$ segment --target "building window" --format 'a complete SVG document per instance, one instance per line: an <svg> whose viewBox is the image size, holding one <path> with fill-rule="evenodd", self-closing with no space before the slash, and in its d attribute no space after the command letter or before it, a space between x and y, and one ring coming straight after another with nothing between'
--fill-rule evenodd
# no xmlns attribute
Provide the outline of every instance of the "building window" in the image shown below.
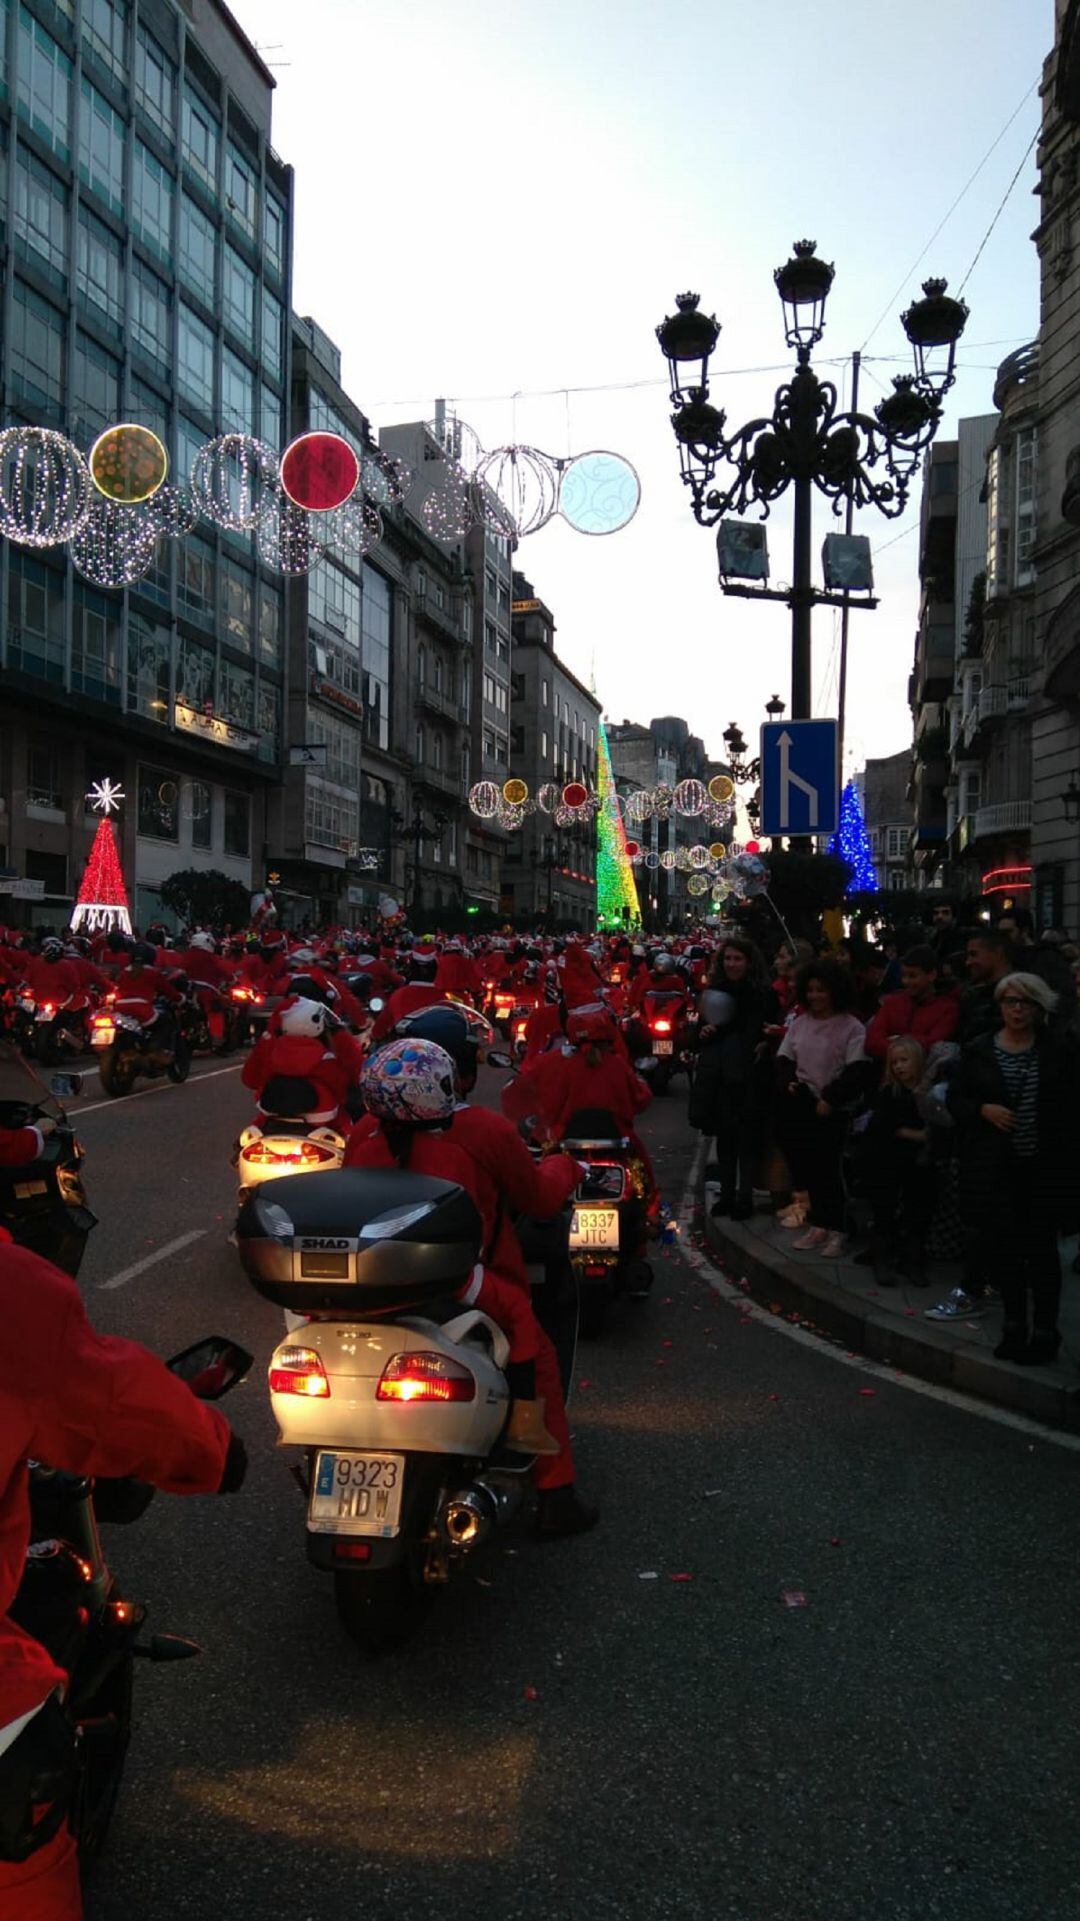
<svg viewBox="0 0 1080 1921"><path fill-rule="evenodd" d="M546 708L549 704L549 684L545 679L541 683L541 695L542 705Z"/></svg>
<svg viewBox="0 0 1080 1921"><path fill-rule="evenodd" d="M427 655L425 646L421 644L417 649L416 670L417 685L422 689L426 686Z"/></svg>
<svg viewBox="0 0 1080 1921"><path fill-rule="evenodd" d="M79 176L116 215L124 213L124 157L126 129L124 120L84 76L81 83L81 106L79 136Z"/></svg>
<svg viewBox="0 0 1080 1921"><path fill-rule="evenodd" d="M485 622L485 653L494 658L496 654L497 642L497 631L493 621L489 620Z"/></svg>
<svg viewBox="0 0 1080 1921"><path fill-rule="evenodd" d="M250 434L253 423L254 401L254 377L245 365L227 346L222 352L221 373L221 425L227 431L232 430Z"/></svg>
<svg viewBox="0 0 1080 1921"><path fill-rule="evenodd" d="M374 745L385 748L389 745L390 692L393 596L389 581L365 561L363 565L363 586L361 603L364 719L365 737Z"/></svg>
<svg viewBox="0 0 1080 1921"><path fill-rule="evenodd" d="M212 629L215 623L216 601L216 583L214 550L206 541L189 534L179 546L178 557L178 597L180 609L189 618Z"/></svg>
<svg viewBox="0 0 1080 1921"><path fill-rule="evenodd" d="M279 278L283 276L285 263L287 219L284 208L269 191L264 202L264 240L265 260Z"/></svg>
<svg viewBox="0 0 1080 1921"><path fill-rule="evenodd" d="M305 789L305 837L308 842L345 851L356 845L359 835L359 801L355 795L346 795L309 775Z"/></svg>
<svg viewBox="0 0 1080 1921"><path fill-rule="evenodd" d="M175 378L178 390L198 405L207 415L214 414L213 394L214 339L211 329L203 322L181 301L179 305L179 324L178 353Z"/></svg>
<svg viewBox="0 0 1080 1921"><path fill-rule="evenodd" d="M154 625L138 613L130 613L128 627L128 683L127 698L128 710L160 724L165 724L169 717L171 642L168 629Z"/></svg>
<svg viewBox="0 0 1080 1921"><path fill-rule="evenodd" d="M135 97L140 108L171 143L175 132L175 66L140 23L137 29L135 53Z"/></svg>
<svg viewBox="0 0 1080 1921"><path fill-rule="evenodd" d="M81 424L86 436L97 434L120 418L120 363L86 334L77 330L74 363L74 386L70 411Z"/></svg>
<svg viewBox="0 0 1080 1921"><path fill-rule="evenodd" d="M63 280L67 272L68 222L68 193L43 164L21 147L18 152L15 175L14 231L17 251L30 259L52 279Z"/></svg>
<svg viewBox="0 0 1080 1921"><path fill-rule="evenodd" d="M362 626L360 585L336 563L326 560L309 575L308 604L309 617L358 646L360 641Z"/></svg>
<svg viewBox="0 0 1080 1921"><path fill-rule="evenodd" d="M212 845L212 789L208 783L193 779L189 788L191 815L191 843L194 848L210 849Z"/></svg>
<svg viewBox="0 0 1080 1921"><path fill-rule="evenodd" d="M259 391L259 410L258 435L273 447L281 446L287 437L283 430L283 413L281 397L276 394L266 384L261 384Z"/></svg>
<svg viewBox="0 0 1080 1921"><path fill-rule="evenodd" d="M361 732L359 726L332 716L313 706L309 711L306 727L306 738L314 744L324 745L327 749L326 778L352 791L359 790L361 775Z"/></svg>
<svg viewBox="0 0 1080 1921"><path fill-rule="evenodd" d="M122 288L123 282L123 247L111 231L84 206L80 206L77 233L76 284L81 303L108 321L115 331L119 331L123 322Z"/></svg>
<svg viewBox="0 0 1080 1921"><path fill-rule="evenodd" d="M55 683L63 683L65 666L64 575L13 546L8 557L8 660L10 666Z"/></svg>
<svg viewBox="0 0 1080 1921"><path fill-rule="evenodd" d="M255 317L255 275L230 245L226 244L223 250L222 273L222 306L225 323L248 350L252 349Z"/></svg>
<svg viewBox="0 0 1080 1921"><path fill-rule="evenodd" d="M886 831L886 859L893 860L902 858L906 855L908 840L908 833L904 828L890 827Z"/></svg>
<svg viewBox="0 0 1080 1921"><path fill-rule="evenodd" d="M194 458L206 440L206 433L179 412L176 419L175 440L175 472L173 478L180 482L189 479Z"/></svg>
<svg viewBox="0 0 1080 1921"><path fill-rule="evenodd" d="M418 767L423 767L426 761L426 735L423 723L417 723L415 730L415 759Z"/></svg>
<svg viewBox="0 0 1080 1921"><path fill-rule="evenodd" d="M66 161L70 156L71 88L72 65L65 53L25 7L19 6L17 110L51 150Z"/></svg>
<svg viewBox="0 0 1080 1921"><path fill-rule="evenodd" d="M27 803L59 812L64 812L63 776L60 751L48 741L37 740L30 743L28 750Z"/></svg>
<svg viewBox="0 0 1080 1921"><path fill-rule="evenodd" d="M274 379L280 382L283 376L283 307L274 295L264 288L262 296L262 359L264 370Z"/></svg>
<svg viewBox="0 0 1080 1921"><path fill-rule="evenodd" d="M132 262L130 331L133 344L143 356L159 367L167 369L171 363L171 325L169 288L140 260L136 258Z"/></svg>
<svg viewBox="0 0 1080 1921"><path fill-rule="evenodd" d="M1032 584L1036 578L1033 558L1036 530L1036 428L1030 427L1020 431L1015 442L1016 501L1015 585L1020 587Z"/></svg>
<svg viewBox="0 0 1080 1921"><path fill-rule="evenodd" d="M252 574L233 560L223 557L220 563L221 602L225 636L232 646L246 653L251 653L253 648L254 604L254 580Z"/></svg>
<svg viewBox="0 0 1080 1921"><path fill-rule="evenodd" d="M444 740L442 734L437 731L433 731L431 743L431 765L437 771L442 771L444 764Z"/></svg>
<svg viewBox="0 0 1080 1921"><path fill-rule="evenodd" d="M119 706L121 699L121 666L122 642L120 612L117 604L76 579L74 587L71 682L72 689Z"/></svg>
<svg viewBox="0 0 1080 1921"><path fill-rule="evenodd" d="M257 691L256 725L260 740L260 758L277 760L280 752L280 732L281 698L280 690L273 684L261 678Z"/></svg>
<svg viewBox="0 0 1080 1921"><path fill-rule="evenodd" d="M216 249L217 233L213 222L188 195L182 193L180 203L179 236L179 265L181 278L199 297L209 309L216 307Z"/></svg>
<svg viewBox="0 0 1080 1921"><path fill-rule="evenodd" d="M127 7L118 0L82 0L81 14L83 37L95 55L119 78L123 79L126 67L125 46L127 19Z"/></svg>
<svg viewBox="0 0 1080 1921"><path fill-rule="evenodd" d="M227 217L254 240L257 231L256 216L257 184L255 170L230 142L226 150L225 201Z"/></svg>
<svg viewBox="0 0 1080 1921"><path fill-rule="evenodd" d="M178 642L177 660L176 699L197 712L213 712L215 708L215 656L213 650L184 636Z"/></svg>
<svg viewBox="0 0 1080 1921"><path fill-rule="evenodd" d="M542 731L540 735L540 757L542 762L546 764L549 749L547 732Z"/></svg>
<svg viewBox="0 0 1080 1921"><path fill-rule="evenodd" d="M182 108L182 153L184 163L216 197L220 132L218 123L212 113L193 92L189 86L184 86Z"/></svg>
<svg viewBox="0 0 1080 1921"><path fill-rule="evenodd" d="M160 767L139 764L137 776L137 831L141 837L174 843L179 841L179 792L177 779L168 771Z"/></svg>
<svg viewBox="0 0 1080 1921"><path fill-rule="evenodd" d="M275 588L263 583L259 586L259 657L262 662L276 668L281 664L281 593Z"/></svg>
<svg viewBox="0 0 1080 1921"><path fill-rule="evenodd" d="M136 139L134 155L131 222L133 230L147 248L168 265L172 260L172 211L174 188L172 177L155 155L140 141Z"/></svg>
<svg viewBox="0 0 1080 1921"><path fill-rule="evenodd" d="M65 324L60 313L17 278L14 283L8 369L10 393L45 413L57 417L61 414L63 396Z"/></svg>
<svg viewBox="0 0 1080 1921"><path fill-rule="evenodd" d="M219 671L219 712L224 719L249 732L255 732L255 690L254 675L248 670L234 664L226 658L221 659Z"/></svg>

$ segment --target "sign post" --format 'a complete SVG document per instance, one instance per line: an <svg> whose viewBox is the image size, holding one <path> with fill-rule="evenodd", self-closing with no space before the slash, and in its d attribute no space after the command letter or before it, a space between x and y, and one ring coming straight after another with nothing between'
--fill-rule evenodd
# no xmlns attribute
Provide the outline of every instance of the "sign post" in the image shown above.
<svg viewBox="0 0 1080 1921"><path fill-rule="evenodd" d="M825 719L765 723L761 730L761 832L771 837L815 835L828 837L837 830L839 819L839 744L837 720Z"/></svg>

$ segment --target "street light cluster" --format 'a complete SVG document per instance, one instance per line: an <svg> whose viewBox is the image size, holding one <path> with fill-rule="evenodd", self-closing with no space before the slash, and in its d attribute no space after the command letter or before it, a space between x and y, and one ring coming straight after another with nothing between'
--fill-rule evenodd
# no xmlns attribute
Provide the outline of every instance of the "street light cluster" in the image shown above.
<svg viewBox="0 0 1080 1921"><path fill-rule="evenodd" d="M669 366L673 429L695 519L705 527L756 505L766 518L772 505L791 485L794 495L794 550L791 588L780 591L724 588L787 602L792 612L792 719L808 719L811 709L811 615L814 604L845 605L845 599L815 590L811 577L812 491L815 486L832 500L834 511L873 505L890 518L904 510L912 477L940 425L943 398L954 381L956 347L969 313L965 303L947 295L945 280L926 280L922 296L900 318L914 352L914 373L894 378L892 391L870 414L841 410L836 385L819 379L810 365L810 354L824 332L826 301L835 268L818 257L815 242L803 239L774 277L783 310L786 341L797 357L793 377L776 391L771 416L756 418L729 432L725 412L710 401L709 362L720 335L720 322L700 310L698 294L686 293L655 331ZM734 469L727 486L715 484L721 462Z"/></svg>

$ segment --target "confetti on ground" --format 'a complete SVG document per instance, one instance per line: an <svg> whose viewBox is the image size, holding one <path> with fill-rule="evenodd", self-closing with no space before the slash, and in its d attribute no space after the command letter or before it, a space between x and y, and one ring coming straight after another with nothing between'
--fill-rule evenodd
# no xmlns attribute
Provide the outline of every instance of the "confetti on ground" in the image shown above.
<svg viewBox="0 0 1080 1921"><path fill-rule="evenodd" d="M830 1537L829 1541L829 1545L833 1547L838 1547L842 1544L840 1537Z"/></svg>
<svg viewBox="0 0 1080 1921"><path fill-rule="evenodd" d="M804 1592L796 1590L786 1590L781 1593L781 1598L785 1606L790 1609L797 1608L804 1608L808 1606L807 1598Z"/></svg>
<svg viewBox="0 0 1080 1921"><path fill-rule="evenodd" d="M861 1387L858 1394L862 1397L872 1397L876 1396L877 1390L872 1387Z"/></svg>
<svg viewBox="0 0 1080 1921"><path fill-rule="evenodd" d="M739 1319L737 1324L741 1326L749 1326L753 1324L752 1318L748 1316L744 1316Z"/></svg>
<svg viewBox="0 0 1080 1921"><path fill-rule="evenodd" d="M724 1490L720 1488L715 1488L704 1491L704 1498L713 1498L722 1494Z"/></svg>
<svg viewBox="0 0 1080 1921"><path fill-rule="evenodd" d="M657 1571L643 1571L639 1573L638 1578L645 1581L656 1580L659 1578Z"/></svg>
<svg viewBox="0 0 1080 1921"><path fill-rule="evenodd" d="M579 1389L586 1390L592 1387L593 1383L591 1379L581 1379L578 1383Z"/></svg>
<svg viewBox="0 0 1080 1921"><path fill-rule="evenodd" d="M675 1345L673 1339L667 1338L662 1341L662 1346L665 1348L671 1348Z"/></svg>
<svg viewBox="0 0 1080 1921"><path fill-rule="evenodd" d="M916 1317L916 1309L907 1306L903 1311L905 1317L912 1318Z"/></svg>
<svg viewBox="0 0 1080 1921"><path fill-rule="evenodd" d="M779 1396L777 1392L772 1392L768 1395L768 1399L773 1402L779 1402Z"/></svg>
<svg viewBox="0 0 1080 1921"><path fill-rule="evenodd" d="M531 1685L526 1685L522 1691L523 1697L526 1701L535 1702L538 1698L538 1691L536 1687Z"/></svg>
<svg viewBox="0 0 1080 1921"><path fill-rule="evenodd" d="M693 1575L688 1572L674 1572L669 1574L669 1580L674 1583L688 1583L692 1581Z"/></svg>

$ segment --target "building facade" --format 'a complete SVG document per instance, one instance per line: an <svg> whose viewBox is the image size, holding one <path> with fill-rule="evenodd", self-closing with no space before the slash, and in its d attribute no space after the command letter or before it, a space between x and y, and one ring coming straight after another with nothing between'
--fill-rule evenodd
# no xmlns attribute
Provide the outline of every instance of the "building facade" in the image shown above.
<svg viewBox="0 0 1080 1921"><path fill-rule="evenodd" d="M662 783L673 789L682 779L708 780L713 773L727 770L708 760L702 743L681 717L667 716L652 720L647 727L626 720L607 729L616 788L626 801L636 790L650 790ZM648 931L674 930L700 911L701 904L686 891L689 871L682 857L689 846L703 839L699 821L671 812L664 818L653 816L628 829L640 844L644 857L636 872L643 924Z"/></svg>
<svg viewBox="0 0 1080 1921"><path fill-rule="evenodd" d="M889 757L868 760L857 780L879 888L885 892L908 886L908 863L913 812L909 789L911 782L912 758L907 749Z"/></svg>
<svg viewBox="0 0 1080 1921"><path fill-rule="evenodd" d="M1040 926L1066 925L1074 934L1080 926L1080 807L1065 798L1080 782L1080 0L1055 0L1055 45L1044 67L1039 165L1040 220L1034 236L1039 261L1040 295L1037 518L1035 608L1038 657L1033 679L1031 852L1035 910Z"/></svg>
<svg viewBox="0 0 1080 1921"><path fill-rule="evenodd" d="M513 572L510 753L512 772L525 780L533 797L544 787L560 791L568 782L579 781L594 792L597 778L597 734L602 706L555 654L555 619L526 577ZM593 930L596 916L596 829L594 820L559 828L551 810L539 809L509 838L503 864L503 896L517 924Z"/></svg>
<svg viewBox="0 0 1080 1921"><path fill-rule="evenodd" d="M6 0L0 9L0 214L4 260L0 363L3 423L58 427L85 453L101 429L127 419L153 427L168 448L174 477L186 478L194 452L215 433L238 429L283 446L287 420L293 175L270 146L272 76L221 0ZM95 825L83 801L91 782L107 774L125 788L120 847L136 922L158 911L160 883L177 868L213 869L251 889L269 850L266 800L280 773L284 687L283 578L262 567L253 537L224 534L205 522L181 540L160 542L152 570L125 591L104 591L76 575L64 550L0 544L0 864L38 900L19 899L10 916L60 926L69 918Z"/></svg>

